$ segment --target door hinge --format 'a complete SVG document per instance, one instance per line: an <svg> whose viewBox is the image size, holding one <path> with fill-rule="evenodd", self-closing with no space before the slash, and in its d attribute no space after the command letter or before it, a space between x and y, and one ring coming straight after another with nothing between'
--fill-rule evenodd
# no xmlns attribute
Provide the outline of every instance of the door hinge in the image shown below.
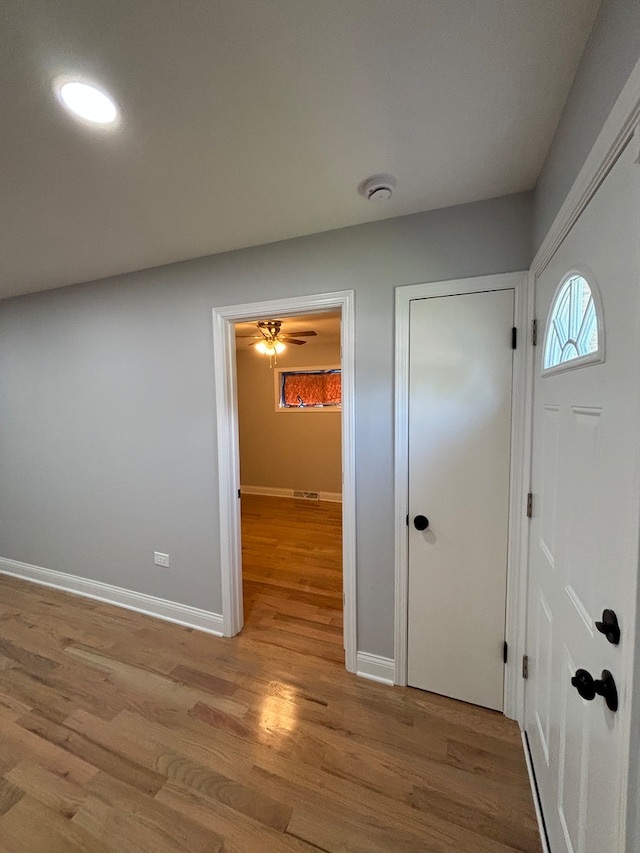
<svg viewBox="0 0 640 853"><path fill-rule="evenodd" d="M406 518L406 525L408 528L409 524L409 516L407 513Z"/></svg>
<svg viewBox="0 0 640 853"><path fill-rule="evenodd" d="M532 346L537 346L537 335L538 337L537 328L537 319L533 319L531 325L531 340Z"/></svg>
<svg viewBox="0 0 640 853"><path fill-rule="evenodd" d="M532 493L528 493L527 497L526 512L526 518L532 518L533 504L533 498Z"/></svg>
<svg viewBox="0 0 640 853"><path fill-rule="evenodd" d="M240 500L241 496L241 491L239 488L237 492L237 496Z"/></svg>
<svg viewBox="0 0 640 853"><path fill-rule="evenodd" d="M513 327L512 329L511 342L511 347L514 351L517 347L517 327Z"/></svg>
<svg viewBox="0 0 640 853"><path fill-rule="evenodd" d="M505 641L503 645L503 663L506 664L508 659L508 643Z"/></svg>
<svg viewBox="0 0 640 853"><path fill-rule="evenodd" d="M522 679L528 679L529 671L529 666L528 655L523 655L522 664Z"/></svg>

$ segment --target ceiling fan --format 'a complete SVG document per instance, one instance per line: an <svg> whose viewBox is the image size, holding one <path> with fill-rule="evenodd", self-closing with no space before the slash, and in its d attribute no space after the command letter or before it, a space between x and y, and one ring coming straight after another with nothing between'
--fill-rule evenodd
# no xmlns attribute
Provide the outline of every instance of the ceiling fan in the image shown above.
<svg viewBox="0 0 640 853"><path fill-rule="evenodd" d="M295 335L289 335L281 331L282 324L282 320L267 320L259 321L256 325L261 335L252 336L256 339L248 346L254 346L258 352L273 357L282 352L288 344L299 345L304 345L307 341L297 339L304 337L310 337L318 335L315 330L305 330L293 333ZM250 337L248 336L238 336L241 337Z"/></svg>

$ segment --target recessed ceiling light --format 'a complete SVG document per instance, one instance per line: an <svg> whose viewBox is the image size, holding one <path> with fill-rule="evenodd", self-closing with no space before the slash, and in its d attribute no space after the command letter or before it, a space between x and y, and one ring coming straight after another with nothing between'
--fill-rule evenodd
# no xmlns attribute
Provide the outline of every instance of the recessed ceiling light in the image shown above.
<svg viewBox="0 0 640 853"><path fill-rule="evenodd" d="M102 125L113 125L118 117L118 110L115 103L107 94L96 87L87 83L68 79L63 81L57 80L54 87L63 105L73 113L83 119L92 123Z"/></svg>

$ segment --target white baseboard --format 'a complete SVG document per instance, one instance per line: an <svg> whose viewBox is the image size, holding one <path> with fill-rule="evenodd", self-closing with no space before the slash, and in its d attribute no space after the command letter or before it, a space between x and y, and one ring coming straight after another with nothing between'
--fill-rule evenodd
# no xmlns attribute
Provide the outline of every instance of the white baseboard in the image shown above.
<svg viewBox="0 0 640 853"><path fill-rule="evenodd" d="M392 659L358 651L356 658L357 665L356 672L357 675L374 681L393 686L394 685L395 661Z"/></svg>
<svg viewBox="0 0 640 853"><path fill-rule="evenodd" d="M100 582L9 559L0 558L0 573L81 596L117 606L218 636L223 636L223 617L219 614Z"/></svg>
<svg viewBox="0 0 640 853"><path fill-rule="evenodd" d="M525 758L537 820L543 853L550 853L543 816L530 753L526 732L521 733L523 743L523 747Z"/></svg>
<svg viewBox="0 0 640 853"><path fill-rule="evenodd" d="M241 494L250 494L290 498L295 498L294 489L283 488L263 486L241 486ZM323 501L342 503L342 494L338 492L326 492L320 491L318 494L318 500Z"/></svg>

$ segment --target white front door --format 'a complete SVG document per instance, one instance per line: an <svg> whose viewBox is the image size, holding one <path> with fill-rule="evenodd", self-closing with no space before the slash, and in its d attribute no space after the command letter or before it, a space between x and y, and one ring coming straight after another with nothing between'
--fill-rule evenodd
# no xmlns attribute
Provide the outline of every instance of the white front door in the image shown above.
<svg viewBox="0 0 640 853"><path fill-rule="evenodd" d="M526 728L552 853L626 852L624 828L630 741L630 710L638 562L639 474L638 462L640 385L638 380L640 265L640 171L628 146L539 279L536 290L536 314L541 327L535 362L532 480L533 510L531 525L527 647L530 677L526 684ZM603 363L566 362L558 372L543 372L546 334L555 336L547 353L567 359L596 344L585 290L577 285L581 276L601 295L602 305L594 304L601 326L597 334L605 359ZM610 671L618 688L619 708L614 712L594 689L587 674L581 673L583 699L572 680L578 670L585 670L603 692L603 671ZM619 645L612 644L596 627L605 608L614 611L622 628ZM564 292L568 301L546 322L560 286L573 278L575 283Z"/></svg>
<svg viewBox="0 0 640 853"><path fill-rule="evenodd" d="M514 313L514 291L510 289L411 300L410 312L409 433L409 514L408 685L499 710L503 708L505 609L509 500L512 378L513 366L512 333Z"/></svg>

